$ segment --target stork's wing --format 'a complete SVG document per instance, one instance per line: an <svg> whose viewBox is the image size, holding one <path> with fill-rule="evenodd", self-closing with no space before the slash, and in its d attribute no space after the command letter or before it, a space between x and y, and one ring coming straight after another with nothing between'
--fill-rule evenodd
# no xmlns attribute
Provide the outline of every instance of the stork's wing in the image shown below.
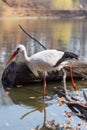
<svg viewBox="0 0 87 130"><path fill-rule="evenodd" d="M42 66L43 64L44 66L49 65L53 67L63 56L64 54L64 52L55 50L56 49L51 49L53 50L48 50L42 51L33 55L32 57L31 55L31 59L33 62L34 60L36 64L37 62L37 64Z"/></svg>
<svg viewBox="0 0 87 130"><path fill-rule="evenodd" d="M78 59L78 55L71 52L64 52L64 54L57 62L53 67L56 67L61 63L69 59L74 59L72 58Z"/></svg>

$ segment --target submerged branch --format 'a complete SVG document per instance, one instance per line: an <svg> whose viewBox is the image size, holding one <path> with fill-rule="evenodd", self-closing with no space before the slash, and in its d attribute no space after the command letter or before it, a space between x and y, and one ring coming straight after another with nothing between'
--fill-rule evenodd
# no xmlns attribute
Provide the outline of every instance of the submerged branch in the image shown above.
<svg viewBox="0 0 87 130"><path fill-rule="evenodd" d="M63 87L60 89L62 90L58 89L59 96L58 94L57 100L61 102L62 105L62 103L65 104L63 103L67 104L67 105L71 110L74 114L75 115L82 119L86 120L87 122L87 100L86 102L87 96L85 92L83 92L83 95L85 95L84 99L82 100L76 98L69 95L67 95L66 96L65 91Z"/></svg>

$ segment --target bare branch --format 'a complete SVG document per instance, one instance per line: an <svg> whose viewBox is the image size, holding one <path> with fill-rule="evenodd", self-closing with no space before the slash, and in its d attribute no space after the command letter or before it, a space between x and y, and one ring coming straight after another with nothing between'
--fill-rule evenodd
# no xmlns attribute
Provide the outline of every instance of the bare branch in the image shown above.
<svg viewBox="0 0 87 130"><path fill-rule="evenodd" d="M36 39L33 37L26 31L25 30L20 24L19 26L24 33L28 35L26 36L28 36L35 41L40 45L46 50L48 49L43 45Z"/></svg>

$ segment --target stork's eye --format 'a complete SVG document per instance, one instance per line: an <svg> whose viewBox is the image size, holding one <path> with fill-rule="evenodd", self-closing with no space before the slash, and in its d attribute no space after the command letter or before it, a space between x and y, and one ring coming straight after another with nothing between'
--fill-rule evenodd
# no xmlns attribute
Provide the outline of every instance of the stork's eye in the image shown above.
<svg viewBox="0 0 87 130"><path fill-rule="evenodd" d="M15 51L19 52L20 48L16 48L18 49Z"/></svg>

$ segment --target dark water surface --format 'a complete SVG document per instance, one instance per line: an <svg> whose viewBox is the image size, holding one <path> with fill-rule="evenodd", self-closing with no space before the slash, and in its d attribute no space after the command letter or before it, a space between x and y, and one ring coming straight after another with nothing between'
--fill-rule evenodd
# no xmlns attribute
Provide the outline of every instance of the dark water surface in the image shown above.
<svg viewBox="0 0 87 130"><path fill-rule="evenodd" d="M32 40L22 32L18 26L18 24L22 25L30 34L38 40L45 46L48 48L53 48L61 50L68 50L77 53L79 56L79 60L87 62L87 20L81 20L83 19L75 20L67 20L47 19L43 19L31 18L25 19L19 18L21 19L16 19L12 18L14 19L1 19L0 22L0 70L2 75L2 69L9 57L12 53L14 49L17 44L23 44L25 45L27 49L28 55L31 55L39 51L44 50L37 43ZM47 85L47 95L51 96L54 98L51 100L43 102L42 99L42 84L37 84L21 87L23 86L18 86L18 88L11 89L10 96L14 103L13 105L4 105L0 104L0 130L46 130L45 126L44 125L45 120L55 120L55 124L61 123L59 124L64 124L67 119L68 118L63 115L64 110L70 112L70 109L65 105L58 107L57 105L58 101L56 99L55 90L56 86L61 86L61 83L60 83L53 84L55 83ZM86 90L84 91L87 92L87 81L76 81L79 96L82 96L82 90ZM82 120L75 116L71 121L71 125L76 127L80 121ZM86 130L87 127L84 125L79 127L83 130ZM18 56L17 60L22 60L22 56ZM67 83L69 89L71 89L71 83ZM75 92L71 91L72 94L75 94Z"/></svg>

